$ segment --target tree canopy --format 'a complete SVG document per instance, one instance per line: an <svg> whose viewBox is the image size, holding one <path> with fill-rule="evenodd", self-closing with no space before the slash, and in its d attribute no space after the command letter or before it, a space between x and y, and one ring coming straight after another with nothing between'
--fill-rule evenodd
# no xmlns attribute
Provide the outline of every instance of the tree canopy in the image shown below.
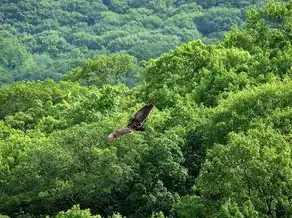
<svg viewBox="0 0 292 218"><path fill-rule="evenodd" d="M45 45L27 39L27 35L21 39L9 31L19 31L16 27L1 30L0 43L1 54L0 119L0 195L0 217L106 217L119 218L124 217L179 218L207 217L292 217L292 211L292 43L292 1L270 1L261 9L251 9L246 13L247 21L241 26L234 27L218 42L209 44L200 40L189 41L154 59L142 61L126 53L114 54L98 54L83 60L69 47L65 47L71 55L75 55L75 69L68 68L66 74L58 79L32 80L13 82L17 76L22 76L23 69L39 62L38 66L52 72L50 66L72 65L71 59L65 56L59 59L64 53L58 51L66 40L57 40L58 31L38 31L38 27L44 20L31 19L31 24L17 27L25 29L35 39L34 33L49 46L41 47L49 53L33 53L28 43L34 42L36 47ZM230 1L226 4L214 1L149 1L145 2L130 0L123 4L119 1L70 1L70 8L58 1L37 3L29 0L3 4L6 13L2 20L16 19L21 20L33 11L40 17L60 16L61 11L74 12L77 18L106 33L113 44L123 39L123 27L119 31L119 37L113 37L101 23L95 23L93 18L99 9L101 19L106 17L113 27L122 21L119 16L127 17L130 13L149 14L160 11L160 22L156 19L146 25L158 25L169 12L178 17L173 22L186 22L186 26L190 20L179 17L198 9L195 19L211 23L201 26L207 29L218 20L227 18L217 14L226 13L232 7L236 7L232 14L242 13L239 8L261 1ZM126 125L135 112L145 104L150 96L156 96L156 103L145 124L146 131L127 135L110 144L106 136L114 130ZM78 34L80 46L85 44L82 40L91 40L85 31ZM58 13L52 7L49 14L43 13L48 8L40 4L58 6ZM68 23L75 21L68 19L57 18L63 23L62 28L66 29ZM147 43L141 47L137 46L137 52L149 52ZM151 33L138 35L134 41L149 37ZM163 33L154 36L168 43ZM121 43L123 51L130 49L127 44ZM54 25L54 21L46 21L46 25ZM84 12L93 14L84 18ZM179 36L174 34L170 42ZM87 6L92 9L85 12Z"/></svg>
<svg viewBox="0 0 292 218"><path fill-rule="evenodd" d="M182 0L178 1L168 0L149 0L145 1L129 0L120 1L114 0L58 0L52 1L40 0L9 1L5 0L1 2L0 29L0 53L5 55L0 62L0 82L7 82L25 80L50 78L55 80L60 80L64 74L76 67L81 66L82 60L94 57L98 55L104 55L116 53L128 54L136 58L140 61L158 57L174 48L182 43L192 40L200 39L209 43L220 40L224 32L228 31L234 25L241 25L245 17L245 12L249 7L256 8L263 5L266 0L250 1L226 1L194 1ZM17 70L13 67L17 62Z"/></svg>

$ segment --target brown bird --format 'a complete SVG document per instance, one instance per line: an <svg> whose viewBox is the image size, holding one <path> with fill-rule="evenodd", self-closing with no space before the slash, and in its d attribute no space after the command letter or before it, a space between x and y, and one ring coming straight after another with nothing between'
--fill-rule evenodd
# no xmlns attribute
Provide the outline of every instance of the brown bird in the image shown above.
<svg viewBox="0 0 292 218"><path fill-rule="evenodd" d="M152 98L150 99L149 99L145 106L141 108L141 109L137 111L134 117L131 121L127 126L126 128L119 129L112 133L107 137L108 141L114 141L121 136L128 134L134 131L143 131L145 130L143 126L142 125L144 121L147 117L154 106L155 100L156 99Z"/></svg>

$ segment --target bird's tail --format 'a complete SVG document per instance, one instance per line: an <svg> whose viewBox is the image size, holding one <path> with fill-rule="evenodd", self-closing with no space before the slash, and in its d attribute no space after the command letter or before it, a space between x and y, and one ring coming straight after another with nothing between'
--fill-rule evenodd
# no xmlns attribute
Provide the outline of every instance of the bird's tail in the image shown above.
<svg viewBox="0 0 292 218"><path fill-rule="evenodd" d="M155 97L154 96L152 97L148 100L146 104L149 105L153 105L155 102Z"/></svg>
<svg viewBox="0 0 292 218"><path fill-rule="evenodd" d="M124 135L131 133L133 130L131 128L127 127L128 128L119 129L109 135L108 134L107 140L111 142L116 140L118 138Z"/></svg>

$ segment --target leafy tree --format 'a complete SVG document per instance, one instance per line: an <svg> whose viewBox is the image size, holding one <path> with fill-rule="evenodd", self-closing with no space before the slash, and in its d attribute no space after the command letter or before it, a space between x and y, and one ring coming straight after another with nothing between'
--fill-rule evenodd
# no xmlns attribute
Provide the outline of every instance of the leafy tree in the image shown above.
<svg viewBox="0 0 292 218"><path fill-rule="evenodd" d="M33 59L31 55L19 41L15 36L6 31L0 31L0 51L1 55L0 62L2 78L3 76L2 82L7 82L16 74L18 74L22 72L26 69L30 68L30 65L33 65Z"/></svg>
<svg viewBox="0 0 292 218"><path fill-rule="evenodd" d="M56 217L57 218L85 218L90 217L97 218L101 218L101 216L97 215L98 216L91 215L90 211L89 209L83 210L81 210L79 205L74 205L73 207L65 212L59 212Z"/></svg>
<svg viewBox="0 0 292 218"><path fill-rule="evenodd" d="M261 0L257 1L253 0L243 0L235 1L237 0L225 1L212 1L210 0L206 1L200 0L196 0L196 2L204 7L208 8L214 6L231 6L239 8L247 7L252 4L259 4L266 2L265 0Z"/></svg>
<svg viewBox="0 0 292 218"><path fill-rule="evenodd" d="M242 19L241 10L237 9L221 8L217 8L217 7L209 10L202 15L195 18L198 29L203 35L207 35L212 33L215 32L219 32L229 30L232 26L233 25L240 24L240 23Z"/></svg>
<svg viewBox="0 0 292 218"><path fill-rule="evenodd" d="M249 130L246 135L242 134L230 134L227 145L216 145L208 154L205 161L202 172L198 180L197 187L200 191L202 198L207 200L212 199L211 205L217 206L216 202L223 202L230 198L235 202L240 205L237 211L232 212L240 217L249 216L252 214L245 214L244 203L250 200L255 209L253 215L259 214L261 216L287 216L291 215L290 204L291 206L290 198L291 182L289 178L291 174L291 155L289 143L280 135L270 128L258 128ZM222 210L226 206L222 204ZM232 207L236 205L231 204Z"/></svg>
<svg viewBox="0 0 292 218"><path fill-rule="evenodd" d="M65 80L76 81L90 85L95 85L114 84L123 81L123 77L126 77L128 73L136 68L136 59L133 57L128 55L124 55L119 55L103 56L98 56L95 58L86 62L83 67L77 68L64 77Z"/></svg>

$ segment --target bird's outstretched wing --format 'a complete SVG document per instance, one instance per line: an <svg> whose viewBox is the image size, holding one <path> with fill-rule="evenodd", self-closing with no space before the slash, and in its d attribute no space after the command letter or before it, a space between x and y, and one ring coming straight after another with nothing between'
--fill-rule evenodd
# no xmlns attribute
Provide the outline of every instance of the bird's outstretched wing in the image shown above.
<svg viewBox="0 0 292 218"><path fill-rule="evenodd" d="M150 99L149 99L145 106L140 109L135 115L131 122L127 125L127 128L117 130L109 135L107 136L108 141L113 141L120 137L120 136L128 134L134 131L144 131L144 129L142 125L143 122L147 117L154 106L155 100L156 99L152 98Z"/></svg>
<svg viewBox="0 0 292 218"><path fill-rule="evenodd" d="M124 135L131 133L133 130L131 128L127 127L128 128L125 128L117 130L109 135L108 135L107 139L109 140L107 141L114 141L121 136Z"/></svg>
<svg viewBox="0 0 292 218"><path fill-rule="evenodd" d="M153 96L151 99L149 99L145 106L141 108L141 109L137 111L134 117L135 120L141 124L143 123L143 122L147 117L154 106L155 100Z"/></svg>

